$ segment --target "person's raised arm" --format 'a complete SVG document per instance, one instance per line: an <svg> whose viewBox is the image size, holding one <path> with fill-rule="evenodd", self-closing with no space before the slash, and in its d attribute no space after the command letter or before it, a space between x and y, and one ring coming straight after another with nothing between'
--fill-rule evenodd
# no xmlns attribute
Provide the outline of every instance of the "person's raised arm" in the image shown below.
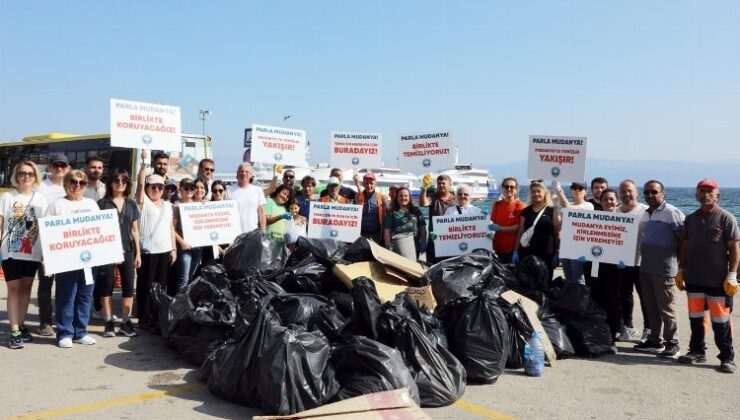
<svg viewBox="0 0 740 420"><path fill-rule="evenodd" d="M141 208L144 202L145 186L146 176L146 172L148 164L149 153L148 150L142 150L140 167L137 178L137 188L135 194L135 198L137 205Z"/></svg>

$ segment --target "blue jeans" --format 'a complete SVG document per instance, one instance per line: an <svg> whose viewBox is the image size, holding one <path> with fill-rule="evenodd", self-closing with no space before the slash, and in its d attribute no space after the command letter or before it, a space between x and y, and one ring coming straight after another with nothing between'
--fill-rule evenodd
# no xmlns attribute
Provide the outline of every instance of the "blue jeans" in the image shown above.
<svg viewBox="0 0 740 420"><path fill-rule="evenodd" d="M68 272L55 274L56 291L55 302L56 309L55 314L57 329L57 339L68 338L79 339L87 335L87 327L89 323L94 284L86 285L83 270L76 270ZM93 267L93 278L95 278L97 273L97 269Z"/></svg>
<svg viewBox="0 0 740 420"><path fill-rule="evenodd" d="M566 283L575 283L579 284L584 285L586 284L584 274L584 263L577 260L571 259L562 259L560 260L566 279Z"/></svg>
<svg viewBox="0 0 740 420"><path fill-rule="evenodd" d="M182 292L192 279L197 266L201 263L202 255L202 248L191 248L188 252L178 248L177 253L176 269L177 269L176 289L176 293Z"/></svg>

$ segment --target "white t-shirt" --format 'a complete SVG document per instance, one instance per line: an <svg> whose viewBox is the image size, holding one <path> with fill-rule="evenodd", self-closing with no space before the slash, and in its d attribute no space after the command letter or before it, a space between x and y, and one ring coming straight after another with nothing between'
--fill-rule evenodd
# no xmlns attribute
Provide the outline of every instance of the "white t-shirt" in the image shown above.
<svg viewBox="0 0 740 420"><path fill-rule="evenodd" d="M55 216L89 212L100 210L96 202L88 198L84 197L80 200L71 200L64 198L57 199L49 205L46 212L45 216Z"/></svg>
<svg viewBox="0 0 740 420"><path fill-rule="evenodd" d="M63 186L64 185L57 185L51 182L51 179L47 178L41 182L39 189L40 192L44 194L48 203L52 203L58 199L63 197L67 194Z"/></svg>
<svg viewBox="0 0 740 420"><path fill-rule="evenodd" d="M640 221L639 224L637 244L636 251L636 255L635 266L639 266L641 262L641 254L640 249L644 234L644 226L647 220L643 216L645 212L649 207L649 206L643 203L638 203L637 206L628 212L623 212L620 205L617 209L618 212L636 215Z"/></svg>
<svg viewBox="0 0 740 420"><path fill-rule="evenodd" d="M250 184L247 188L240 188L237 184L232 184L227 189L228 195L228 199L236 201L237 203L241 221L242 233L246 233L259 228L259 222L258 211L259 207L264 206L266 202L262 188Z"/></svg>
<svg viewBox="0 0 740 420"><path fill-rule="evenodd" d="M3 260L10 258L29 261L42 261L41 245L39 239L38 217L43 217L46 211L47 201L44 195L39 192L22 195L15 189L0 195L0 213L3 217L3 239L0 254Z"/></svg>
<svg viewBox="0 0 740 420"><path fill-rule="evenodd" d="M156 254L168 252L174 249L171 233L171 229L173 222L173 210L170 202L161 200L162 207L157 207L144 193L143 205L141 210L140 227L140 233L141 251L147 253Z"/></svg>
<svg viewBox="0 0 740 420"><path fill-rule="evenodd" d="M465 207L453 205L447 209L444 215L446 216L453 215L465 214L474 215L479 215L483 212L477 207L471 204ZM458 208L460 209L458 212Z"/></svg>

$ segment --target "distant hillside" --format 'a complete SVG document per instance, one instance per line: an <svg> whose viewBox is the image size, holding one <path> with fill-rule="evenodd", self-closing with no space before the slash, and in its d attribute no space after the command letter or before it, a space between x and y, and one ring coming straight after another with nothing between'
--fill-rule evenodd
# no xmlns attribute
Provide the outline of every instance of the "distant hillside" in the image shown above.
<svg viewBox="0 0 740 420"><path fill-rule="evenodd" d="M628 161L597 159L587 159L587 181L597 176L604 176L612 185L626 178L630 178L640 183L653 179L659 180L669 187L693 187L701 178L715 178L722 187L740 187L740 162L733 164L724 163L718 164L687 162L632 160ZM492 175L500 182L505 176L514 176L521 181L526 179L527 161L496 165L488 165Z"/></svg>

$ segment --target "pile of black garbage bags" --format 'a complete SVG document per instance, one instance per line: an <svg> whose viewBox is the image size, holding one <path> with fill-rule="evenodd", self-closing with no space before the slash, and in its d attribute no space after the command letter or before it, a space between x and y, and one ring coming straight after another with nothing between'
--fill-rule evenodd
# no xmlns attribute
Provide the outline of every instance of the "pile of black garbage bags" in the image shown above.
<svg viewBox="0 0 740 420"><path fill-rule="evenodd" d="M355 396L405 387L421 407L438 407L451 404L464 395L466 383L494 383L506 368L522 368L524 347L533 330L521 307L499 297L505 290L514 290L541 304L538 315L560 358L580 354L592 357L607 353L611 342L604 314L593 304L585 287L557 287L547 280L547 267L537 258L527 258L517 266L501 264L491 252L480 250L433 265L414 286L431 286L438 307L433 312L412 300L408 293L399 293L392 302L382 303L370 278L355 278L350 290L331 273L334 264L374 260L368 241L362 237L351 245L327 239L299 238L296 250L290 254L257 230L239 236L223 257L223 263L203 266L186 290L172 298L156 283L151 294L160 332L170 346L192 363L200 365L200 377L213 394L232 402L262 409L269 414L291 414Z"/></svg>

